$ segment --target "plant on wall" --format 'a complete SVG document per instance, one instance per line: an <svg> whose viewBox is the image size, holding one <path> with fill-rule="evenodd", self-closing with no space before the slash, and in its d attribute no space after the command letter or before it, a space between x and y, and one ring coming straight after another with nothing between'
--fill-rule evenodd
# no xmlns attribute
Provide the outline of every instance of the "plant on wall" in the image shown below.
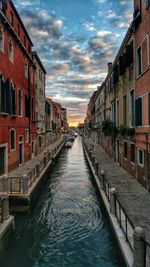
<svg viewBox="0 0 150 267"><path fill-rule="evenodd" d="M102 124L102 130L105 136L113 136L113 137L117 135L118 133L118 128L116 126L111 120L107 119L103 121Z"/></svg>

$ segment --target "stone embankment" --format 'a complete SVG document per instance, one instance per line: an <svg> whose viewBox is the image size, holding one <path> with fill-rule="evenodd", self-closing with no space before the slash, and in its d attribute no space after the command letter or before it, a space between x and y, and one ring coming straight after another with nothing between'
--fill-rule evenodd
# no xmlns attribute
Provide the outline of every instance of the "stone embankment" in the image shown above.
<svg viewBox="0 0 150 267"><path fill-rule="evenodd" d="M0 241L4 237L6 233L11 232L8 230L14 230L14 217L10 215L10 210L17 211L21 211L22 212L27 210L34 202L37 198L40 191L41 186L48 176L50 172L50 167L54 159L55 159L62 148L66 140L66 136L63 136L54 142L49 146L41 153L17 168L13 171L7 175L0 176Z"/></svg>
<svg viewBox="0 0 150 267"><path fill-rule="evenodd" d="M109 157L99 145L95 145L90 142L90 140L84 140L83 145L85 152L91 168L93 172L98 187L107 209L117 237L123 252L124 256L126 260L127 266L142 267L149 267L150 265L150 219L150 194L130 175L116 163L113 159Z"/></svg>

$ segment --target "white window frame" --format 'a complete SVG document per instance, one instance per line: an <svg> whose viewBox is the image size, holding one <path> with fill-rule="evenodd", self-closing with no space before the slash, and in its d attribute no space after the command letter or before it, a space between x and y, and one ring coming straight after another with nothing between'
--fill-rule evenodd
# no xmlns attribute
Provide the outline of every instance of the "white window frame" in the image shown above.
<svg viewBox="0 0 150 267"><path fill-rule="evenodd" d="M25 137L26 143L29 143L29 129L25 129Z"/></svg>
<svg viewBox="0 0 150 267"><path fill-rule="evenodd" d="M16 130L13 128L11 128L10 131L10 151L12 152L16 150ZM14 131L14 148L12 150L11 145L11 131Z"/></svg>
<svg viewBox="0 0 150 267"><path fill-rule="evenodd" d="M138 149L138 164L139 166L144 167L144 150L139 148ZM139 155L139 151L142 151L143 154L142 155L143 163L140 163L139 160L140 159Z"/></svg>

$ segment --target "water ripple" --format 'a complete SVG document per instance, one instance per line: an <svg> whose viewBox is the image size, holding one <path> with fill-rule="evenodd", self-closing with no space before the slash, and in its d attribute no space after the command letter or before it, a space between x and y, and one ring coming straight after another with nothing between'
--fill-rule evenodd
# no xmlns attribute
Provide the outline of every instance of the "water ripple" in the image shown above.
<svg viewBox="0 0 150 267"><path fill-rule="evenodd" d="M19 237L19 244L16 237L10 243L7 252L3 258L1 267L9 267L7 259L11 258L11 267L85 267L115 267L119 266L117 260L115 248L108 227L101 209L101 204L91 178L84 156L81 144L80 138L77 138L74 143L72 149L63 151L60 156L47 183L46 187L43 191L40 197L35 209L21 222L16 230Z"/></svg>

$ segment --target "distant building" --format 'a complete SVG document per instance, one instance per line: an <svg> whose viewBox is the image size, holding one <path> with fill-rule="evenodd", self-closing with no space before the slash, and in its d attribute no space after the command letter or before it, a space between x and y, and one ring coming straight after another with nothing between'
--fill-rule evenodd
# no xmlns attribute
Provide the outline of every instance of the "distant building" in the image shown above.
<svg viewBox="0 0 150 267"><path fill-rule="evenodd" d="M54 140L54 136L53 121L54 111L53 106L53 102L51 98L46 98L45 114L46 118L44 119L46 119L46 123L45 128L46 126L45 130L46 128L46 144L48 145Z"/></svg>
<svg viewBox="0 0 150 267"><path fill-rule="evenodd" d="M34 80L35 66L32 57L32 42L22 21L18 13L11 0L8 1L0 0L0 160L0 175L12 170L29 159L34 156L35 152L36 129L35 116L35 101Z"/></svg>
<svg viewBox="0 0 150 267"><path fill-rule="evenodd" d="M62 125L61 123L62 128L61 126L63 132L67 132L68 130L67 114L67 112L66 108L63 108L62 106L61 111L61 117Z"/></svg>
<svg viewBox="0 0 150 267"><path fill-rule="evenodd" d="M36 149L36 153L42 152L45 147L46 143L45 126L45 81L46 71L37 53L38 52L33 52L33 60L36 67L35 76L35 91L36 109L36 124L37 136Z"/></svg>
<svg viewBox="0 0 150 267"><path fill-rule="evenodd" d="M59 103L55 102L53 102L53 132L54 130L57 137L60 135L62 125L61 114L61 105Z"/></svg>

